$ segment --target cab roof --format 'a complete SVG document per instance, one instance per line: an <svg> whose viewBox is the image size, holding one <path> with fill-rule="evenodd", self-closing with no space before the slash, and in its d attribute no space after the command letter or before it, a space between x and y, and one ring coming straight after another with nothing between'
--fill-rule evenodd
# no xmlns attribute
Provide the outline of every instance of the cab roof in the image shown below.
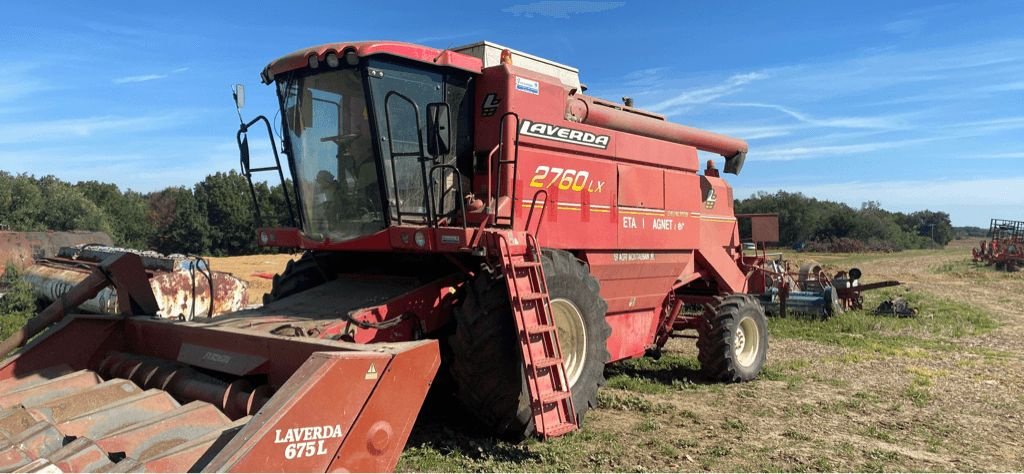
<svg viewBox="0 0 1024 474"><path fill-rule="evenodd" d="M329 53L336 53L341 61L350 50L360 58L375 55L390 55L430 64L455 68L479 74L483 66L482 61L478 58L448 50L442 50L409 43L393 41L364 41L360 42L345 42L329 43L302 49L278 58L267 65L262 74L262 78L265 83L271 83L276 75L307 67L309 63L309 57L315 55L320 63L324 63Z"/></svg>

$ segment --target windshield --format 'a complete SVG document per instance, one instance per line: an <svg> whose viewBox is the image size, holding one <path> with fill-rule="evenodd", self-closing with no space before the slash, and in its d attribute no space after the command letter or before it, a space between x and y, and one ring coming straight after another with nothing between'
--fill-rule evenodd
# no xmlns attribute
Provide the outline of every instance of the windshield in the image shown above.
<svg viewBox="0 0 1024 474"><path fill-rule="evenodd" d="M378 176L362 76L358 69L340 69L303 77L295 77L279 84L284 107L284 122L289 137L290 153L299 194L304 231L313 236L319 235L337 241L351 239L381 230L385 225L381 203Z"/></svg>

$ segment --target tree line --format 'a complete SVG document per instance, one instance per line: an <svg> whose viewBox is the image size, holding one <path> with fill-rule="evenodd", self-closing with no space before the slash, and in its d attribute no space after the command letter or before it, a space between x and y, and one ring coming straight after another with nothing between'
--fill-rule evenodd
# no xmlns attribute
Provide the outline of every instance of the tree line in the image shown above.
<svg viewBox="0 0 1024 474"><path fill-rule="evenodd" d="M58 230L90 230L107 232L118 245L161 252L217 256L250 254L264 251L256 245L252 199L247 180L235 171L214 173L192 187L169 187L160 191L145 193L119 189L115 184L87 181L71 184L52 176L36 177L24 174L14 175L0 171L0 226L19 231ZM737 213L778 213L780 222L780 245L833 251L894 250L943 246L956 236L947 213L926 211L908 213L886 211L876 202L864 203L858 210L842 203L814 199L801 194L781 191L773 194L762 192L735 202ZM288 225L288 211L282 186L257 183L255 188L265 226Z"/></svg>
<svg viewBox="0 0 1024 474"><path fill-rule="evenodd" d="M859 209L846 204L816 199L802 194L781 191L774 193L759 192L746 199L736 200L736 213L778 213L780 223L780 245L818 251L858 252L863 251L893 251L944 246L957 236L947 213L924 210L911 213L894 212L883 209L877 201L864 202Z"/></svg>
<svg viewBox="0 0 1024 474"><path fill-rule="evenodd" d="M130 190L121 191L115 184L87 181L70 184L50 175L40 178L24 174L14 175L0 171L0 226L16 231L69 230L90 230L107 232L118 246L154 250L166 254L213 255L217 256L250 254L262 251L256 245L252 198L247 180L236 171L214 173L192 187L171 187L151 193L141 193ZM285 225L289 220L282 187L257 182L255 189L263 214L264 225Z"/></svg>

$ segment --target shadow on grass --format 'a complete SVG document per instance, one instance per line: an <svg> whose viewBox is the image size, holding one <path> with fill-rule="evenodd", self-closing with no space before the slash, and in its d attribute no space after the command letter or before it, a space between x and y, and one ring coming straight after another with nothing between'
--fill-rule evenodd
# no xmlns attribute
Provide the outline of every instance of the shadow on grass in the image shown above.
<svg viewBox="0 0 1024 474"><path fill-rule="evenodd" d="M695 388L699 386L715 384L715 381L707 379L700 371L698 361L693 357L670 353L666 353L659 357L647 357L622 361L608 365L605 370L605 376L608 381L606 386L647 393L659 393L674 389Z"/></svg>
<svg viewBox="0 0 1024 474"><path fill-rule="evenodd" d="M452 395L436 389L428 397L410 434L400 468L417 471L451 471L455 465L470 470L479 470L485 466L504 465L515 465L540 461L540 456L528 449L526 443L503 440L492 436Z"/></svg>

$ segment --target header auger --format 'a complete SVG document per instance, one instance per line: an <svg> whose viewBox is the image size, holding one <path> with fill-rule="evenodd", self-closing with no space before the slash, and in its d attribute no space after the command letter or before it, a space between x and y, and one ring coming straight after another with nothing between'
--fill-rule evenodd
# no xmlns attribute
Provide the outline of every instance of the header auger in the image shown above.
<svg viewBox="0 0 1024 474"><path fill-rule="evenodd" d="M281 154L274 140L274 163L253 165L248 133L272 133L271 121L261 116L241 125L238 135L243 175L269 171L285 182L293 226L257 229L257 240L263 246L302 249L305 253L278 275L262 307L187 322L152 319L153 307L126 304L122 316L70 315L4 362L0 370L0 426L10 443L12 469L130 470L388 470L394 467L438 367L454 380L453 396L495 435L557 437L578 428L595 402L605 364L658 351L676 328L697 330L700 363L708 380L738 382L755 379L765 362L768 345L767 319L749 277L765 265L765 256L743 256L731 190L712 160L700 166L698 149L724 156L724 172L740 173L748 148L744 141L671 123L661 115L584 95L576 69L488 43L444 50L397 42L330 43L294 52L268 64L261 76L274 87L280 104ZM146 278L127 255L105 263L49 316L71 309L99 285ZM149 302L147 284L116 293ZM449 348L442 361L437 339Z"/></svg>

